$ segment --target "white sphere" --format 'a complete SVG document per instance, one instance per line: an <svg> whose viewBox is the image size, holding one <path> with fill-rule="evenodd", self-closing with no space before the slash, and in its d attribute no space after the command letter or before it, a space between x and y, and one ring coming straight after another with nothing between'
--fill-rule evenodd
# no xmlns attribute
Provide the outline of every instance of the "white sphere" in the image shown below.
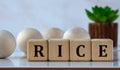
<svg viewBox="0 0 120 70"><path fill-rule="evenodd" d="M57 28L52 28L48 29L44 32L43 37L44 35L44 39L58 39L63 38L63 35L64 33L61 29Z"/></svg>
<svg viewBox="0 0 120 70"><path fill-rule="evenodd" d="M5 58L11 55L15 49L16 47L16 42L15 37L12 35L13 34L8 31L4 30L0 30L0 58Z"/></svg>
<svg viewBox="0 0 120 70"><path fill-rule="evenodd" d="M75 27L73 28L72 28L68 30L64 33L63 39L90 39L89 33L84 29L79 27Z"/></svg>
<svg viewBox="0 0 120 70"><path fill-rule="evenodd" d="M27 44L28 40L33 39L42 39L42 37L41 33L37 30L32 28L28 28L24 30L19 33L17 37L17 43L21 51L23 51L26 55L27 51Z"/></svg>

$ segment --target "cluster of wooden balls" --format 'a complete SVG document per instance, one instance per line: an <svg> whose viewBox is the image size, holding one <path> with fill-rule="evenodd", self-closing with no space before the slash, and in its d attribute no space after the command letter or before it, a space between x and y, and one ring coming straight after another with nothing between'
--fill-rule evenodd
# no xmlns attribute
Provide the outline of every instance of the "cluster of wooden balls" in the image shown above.
<svg viewBox="0 0 120 70"><path fill-rule="evenodd" d="M85 29L78 27L71 28L69 29L65 32L58 28L57 28L53 27L55 28L50 28L46 30L43 34L43 35L37 30L33 28L29 28L25 29L18 34L17 39L15 39L15 37L8 31L4 30L0 30L0 58L5 58L11 55L15 49L16 47L16 40L17 42L18 47L19 45L20 50L26 54L27 52L27 41L31 39L47 39L45 40L54 39L71 39L69 40L74 39L90 39L90 37L88 33Z"/></svg>

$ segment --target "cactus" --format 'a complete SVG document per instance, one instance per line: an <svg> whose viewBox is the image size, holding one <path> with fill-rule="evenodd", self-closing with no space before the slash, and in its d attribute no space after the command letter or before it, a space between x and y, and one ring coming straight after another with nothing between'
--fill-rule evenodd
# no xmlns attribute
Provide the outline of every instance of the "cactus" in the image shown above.
<svg viewBox="0 0 120 70"><path fill-rule="evenodd" d="M97 23L104 23L102 24L107 23L111 23L115 21L119 16L118 14L119 10L117 9L118 10L113 10L108 6L102 7L98 7L97 5L94 7L92 7L92 12L88 11L90 10L85 9L85 11L89 19Z"/></svg>

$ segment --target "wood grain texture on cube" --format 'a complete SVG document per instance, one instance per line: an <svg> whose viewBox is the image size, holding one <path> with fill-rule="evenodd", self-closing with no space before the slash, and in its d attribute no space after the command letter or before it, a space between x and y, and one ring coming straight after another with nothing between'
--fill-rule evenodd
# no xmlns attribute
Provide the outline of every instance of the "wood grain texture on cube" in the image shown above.
<svg viewBox="0 0 120 70"><path fill-rule="evenodd" d="M70 40L70 61L90 61L91 59L91 51L90 40L82 40L76 39L78 40Z"/></svg>
<svg viewBox="0 0 120 70"><path fill-rule="evenodd" d="M91 40L92 46L92 60L95 61L112 61L113 59L113 41L110 39L93 39Z"/></svg>
<svg viewBox="0 0 120 70"><path fill-rule="evenodd" d="M42 40L42 39L32 39L28 41L28 43L27 43L27 58L29 61L45 61L48 60L48 53L47 52L48 52L47 40ZM40 51L40 49L42 54L40 54L39 52L37 52L37 56L35 56L35 45L38 45L38 47L37 47L37 51ZM42 46L43 48L39 47L39 45ZM42 49L42 50L41 49Z"/></svg>
<svg viewBox="0 0 120 70"><path fill-rule="evenodd" d="M69 40L63 39L53 39L49 40L49 60L52 61L68 61L69 59ZM59 56L60 52L59 47L57 46L61 46L61 56Z"/></svg>

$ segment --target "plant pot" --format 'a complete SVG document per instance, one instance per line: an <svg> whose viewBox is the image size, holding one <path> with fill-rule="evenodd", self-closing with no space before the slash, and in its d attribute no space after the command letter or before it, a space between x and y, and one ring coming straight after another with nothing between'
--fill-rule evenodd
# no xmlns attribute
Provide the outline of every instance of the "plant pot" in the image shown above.
<svg viewBox="0 0 120 70"><path fill-rule="evenodd" d="M101 38L112 39L113 41L113 46L116 47L117 46L118 32L118 24L116 23L107 23L103 24L97 23L90 23L89 26L89 33L91 37L91 39L97 38Z"/></svg>

